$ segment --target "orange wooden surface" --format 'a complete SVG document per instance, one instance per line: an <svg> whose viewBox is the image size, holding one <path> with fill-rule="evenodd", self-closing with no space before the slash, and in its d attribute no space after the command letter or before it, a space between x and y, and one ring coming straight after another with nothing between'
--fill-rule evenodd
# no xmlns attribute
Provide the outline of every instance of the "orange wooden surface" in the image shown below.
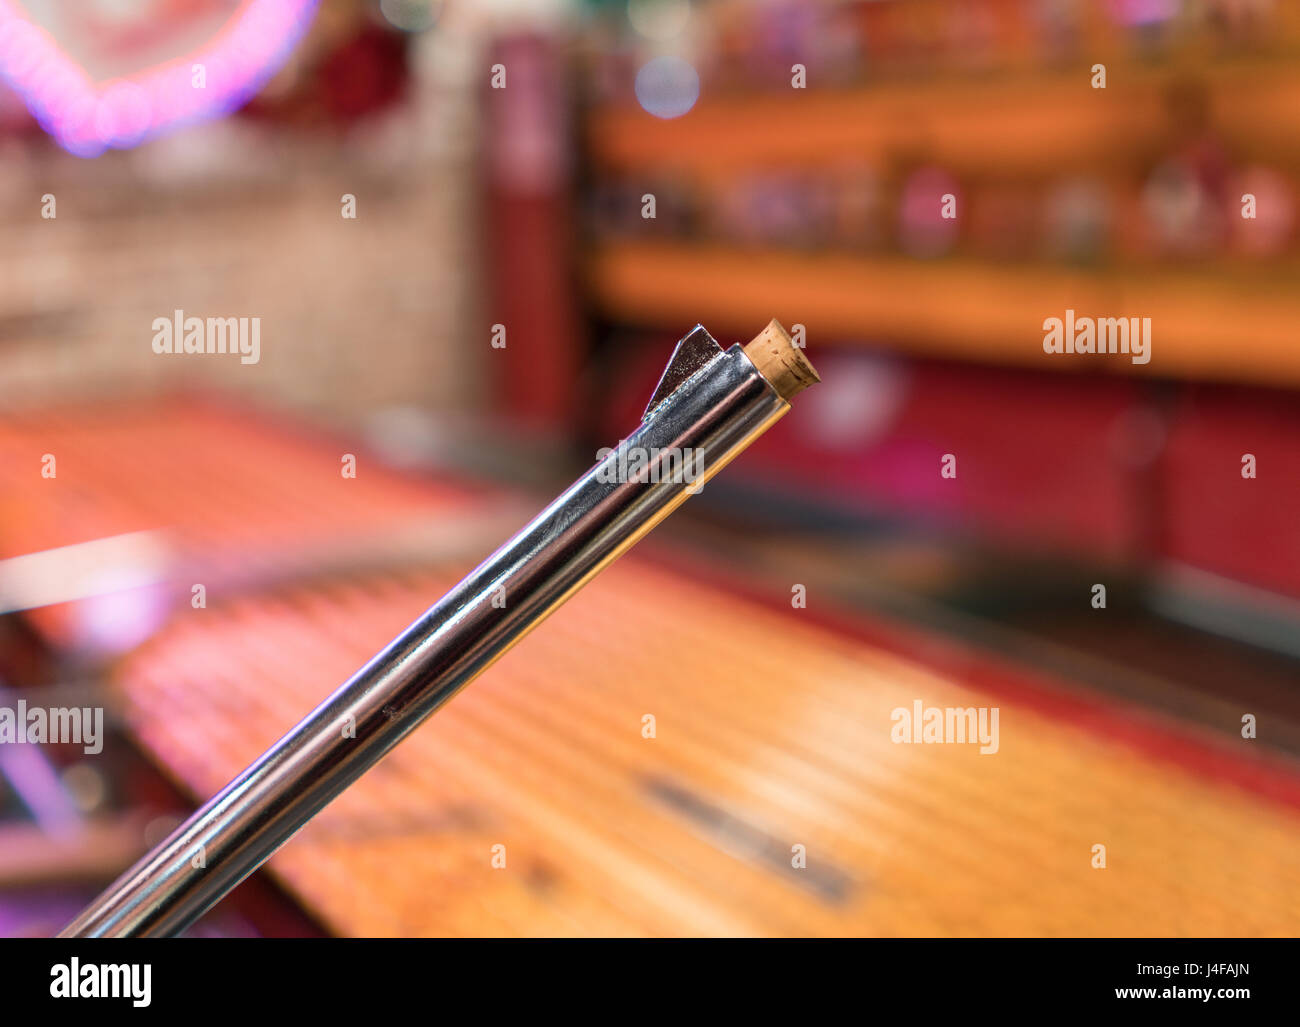
<svg viewBox="0 0 1300 1027"><path fill-rule="evenodd" d="M1141 717L1126 742L1008 692L987 695L958 664L941 675L877 645L817 625L808 611L761 606L633 555L610 568L324 812L271 861L271 871L335 932L360 935L842 935L1293 935L1300 931L1300 815L1290 806L1168 757L1169 724L1149 753L1131 743ZM335 442L303 436L244 413L170 402L151 406L0 420L3 535L7 554L166 523L189 548L224 552L385 533L398 519L418 515L456 535L475 508L460 490L407 479L364 462L355 482L340 479ZM213 794L445 591L466 567L430 566L331 575L260 591L212 594L206 610L180 604L159 634L114 667L114 688L135 737L197 799ZM904 745L891 742L891 711L920 700L927 706L1000 706L1000 751L984 756L972 745ZM56 482L39 478L41 453L61 454ZM1091 868L1093 845L1107 845L1108 868ZM806 846L807 868L790 866L794 845ZM494 845L505 845L505 868L492 867ZM655 716L655 738L642 737L644 715Z"/></svg>
<svg viewBox="0 0 1300 1027"><path fill-rule="evenodd" d="M989 705L999 701L906 661L818 628L800 610L772 611L660 570L633 555L611 568L419 730L273 858L272 870L335 931L351 935L857 935L1288 935L1300 930L1300 815L1017 704L1000 706L1000 750L986 756L970 745L905 745L890 741L895 707ZM254 599L184 617L121 668L120 687L135 732L181 782L201 796L216 791L441 593L453 577L430 573ZM1107 845L1108 868L1091 868L1092 845ZM807 869L790 867L794 845L806 845ZM505 845L506 867L492 868L492 846ZM656 738L641 736L645 714L656 717Z"/></svg>
<svg viewBox="0 0 1300 1027"><path fill-rule="evenodd" d="M355 479L340 474L343 453L358 455L357 446L316 434L292 431L264 415L187 397L135 404L109 403L97 407L42 410L0 417L0 558L139 530L166 529L181 549L201 553L272 549L378 530L433 511L449 512L467 502L464 490L395 473L363 452ZM56 477L42 477L44 455L55 456Z"/></svg>
<svg viewBox="0 0 1300 1027"><path fill-rule="evenodd" d="M710 180L727 180L765 167L816 168L852 157L864 160L917 150L953 171L986 171L1033 175L1071 165L1086 169L1139 159L1169 129L1168 90L1189 81L1201 84L1214 99L1209 125L1233 150L1248 157L1291 158L1300 150L1300 83L1289 60L1208 64L1195 56L1182 65L1146 67L1122 63L1109 65L1105 90L1091 88L1091 58L1070 73L1003 75L981 79L933 74L923 79L842 90L823 88L775 91L770 94L705 95L695 109L679 119L655 119L633 104L598 105L588 117L587 134L592 162L602 171L644 173L647 168Z"/></svg>
<svg viewBox="0 0 1300 1027"><path fill-rule="evenodd" d="M602 244L593 249L585 269L597 306L620 319L662 324L694 321L741 330L756 309L771 310L786 324L805 324L810 346L857 339L911 353L1068 372L1077 370L1283 385L1300 384L1300 349L1294 343L1300 303L1290 282L1175 271L1097 272L1041 267L1007 267L963 260L921 262L897 258L753 250L708 244L627 242ZM1043 318L1063 316L1069 307L1081 317L1138 315L1152 318L1151 361L1141 366L1122 354L1063 355L1043 353Z"/></svg>

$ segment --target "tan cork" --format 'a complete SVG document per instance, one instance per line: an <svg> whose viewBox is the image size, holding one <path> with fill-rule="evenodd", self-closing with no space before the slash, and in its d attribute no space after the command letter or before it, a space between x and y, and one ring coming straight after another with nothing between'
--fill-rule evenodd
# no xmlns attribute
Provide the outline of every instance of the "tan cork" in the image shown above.
<svg viewBox="0 0 1300 1027"><path fill-rule="evenodd" d="M787 403L797 393L821 380L819 376L800 347L796 346L787 332L774 318L755 338L744 347L744 352Z"/></svg>

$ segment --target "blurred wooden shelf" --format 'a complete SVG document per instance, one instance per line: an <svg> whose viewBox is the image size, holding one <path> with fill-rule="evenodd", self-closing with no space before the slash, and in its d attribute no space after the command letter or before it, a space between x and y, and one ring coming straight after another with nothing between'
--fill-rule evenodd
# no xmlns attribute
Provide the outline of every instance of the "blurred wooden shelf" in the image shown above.
<svg viewBox="0 0 1300 1027"><path fill-rule="evenodd" d="M999 76L992 78L933 79L846 89L816 89L707 95L688 115L672 120L657 119L630 103L597 104L586 117L588 157L603 173L680 173L702 179L726 178L758 169L814 169L828 163L913 153L958 172L995 168L1003 174L1042 174L1065 168L1075 174L1142 157L1169 131L1168 92L1176 84L1193 83L1204 88L1209 101L1209 126L1240 158L1296 161L1300 156L1300 73L1292 61L1240 60L1209 65L1193 60L1159 65L1109 64L1106 90L1091 88L1088 60L1081 58L1076 71Z"/></svg>
<svg viewBox="0 0 1300 1027"><path fill-rule="evenodd" d="M958 258L929 261L855 255L743 249L731 246L667 242L616 242L591 246L585 272L592 300L602 312L618 321L673 325L696 321L740 332L774 315L785 324L805 324L811 346L861 340L919 355L1031 366L1048 370L1085 370L1272 385L1300 385L1300 347L1296 343L1300 295L1283 274L1254 279L1247 271L1136 268L1096 271L1058 267L1003 265ZM1062 316L1069 307L1079 316L1152 318L1152 360L1135 366L1126 355L1060 356L1042 352L1043 319Z"/></svg>

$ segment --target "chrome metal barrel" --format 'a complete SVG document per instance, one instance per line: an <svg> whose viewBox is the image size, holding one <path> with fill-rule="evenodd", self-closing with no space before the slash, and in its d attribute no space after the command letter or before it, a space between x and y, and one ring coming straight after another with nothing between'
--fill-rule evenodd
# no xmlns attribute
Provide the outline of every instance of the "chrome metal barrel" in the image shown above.
<svg viewBox="0 0 1300 1027"><path fill-rule="evenodd" d="M310 819L606 565L632 545L790 408L739 345L724 352L699 326L680 343L640 427L400 635L271 748L124 875L62 932L62 937L170 935L182 930L256 869ZM683 463L696 475L669 472ZM637 467L629 481L621 472ZM636 451L645 459L627 460Z"/></svg>

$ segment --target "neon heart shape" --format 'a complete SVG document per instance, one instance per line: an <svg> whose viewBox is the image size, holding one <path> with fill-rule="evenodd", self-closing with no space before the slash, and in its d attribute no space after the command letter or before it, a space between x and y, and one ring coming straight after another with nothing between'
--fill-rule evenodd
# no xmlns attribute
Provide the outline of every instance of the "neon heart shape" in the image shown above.
<svg viewBox="0 0 1300 1027"><path fill-rule="evenodd" d="M246 0L215 39L192 55L98 84L39 26L9 0L0 0L0 76L20 95L31 114L60 145L77 156L94 157L110 147L127 148L175 128L235 110L255 94L281 66L310 23L320 0ZM203 85L196 85L195 65L203 65Z"/></svg>

